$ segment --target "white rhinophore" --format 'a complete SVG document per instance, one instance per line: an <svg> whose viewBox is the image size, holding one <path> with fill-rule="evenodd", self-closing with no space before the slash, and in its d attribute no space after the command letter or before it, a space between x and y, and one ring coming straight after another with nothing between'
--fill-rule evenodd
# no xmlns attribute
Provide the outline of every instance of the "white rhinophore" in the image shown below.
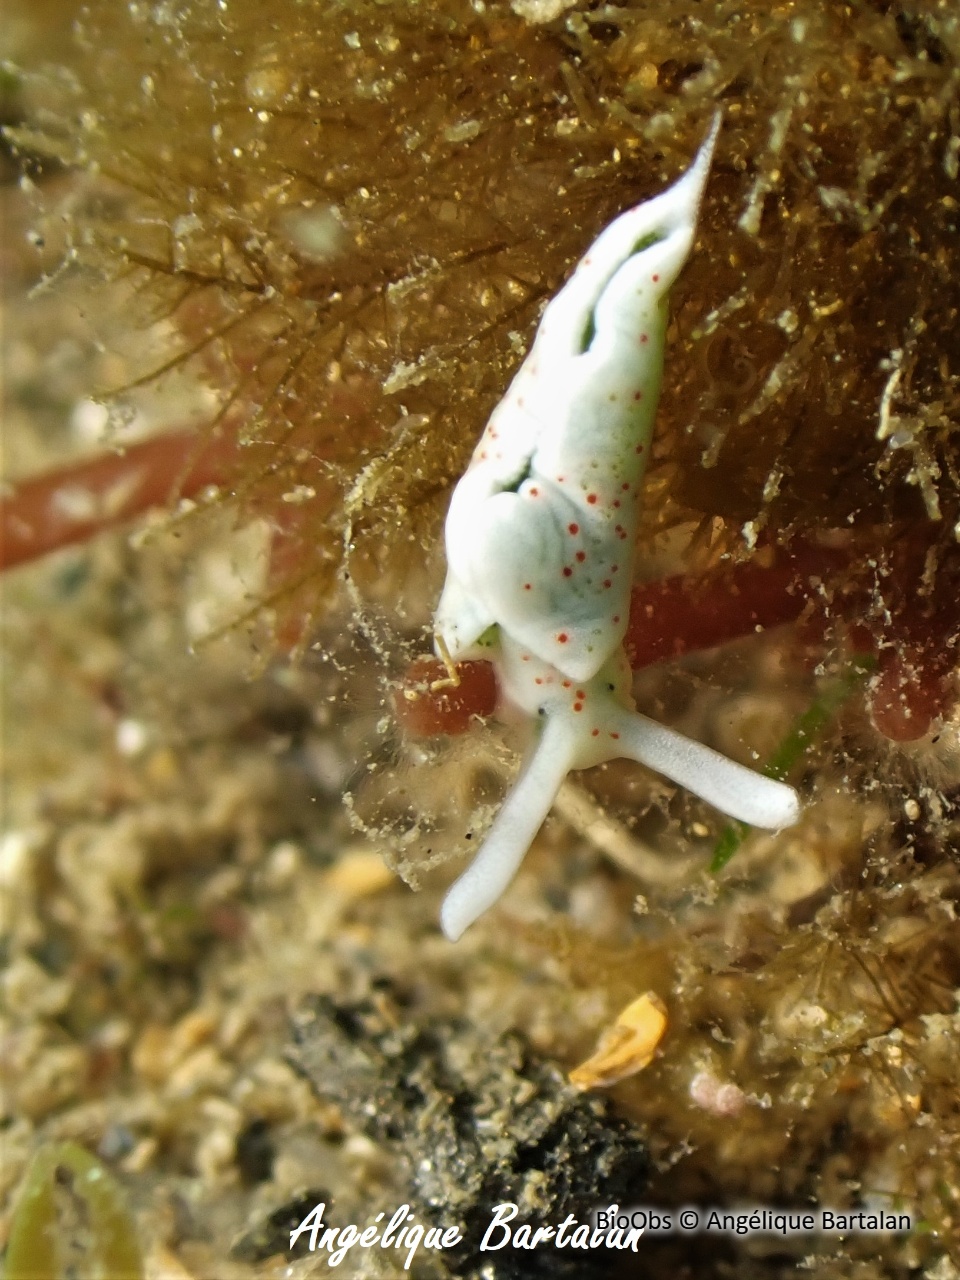
<svg viewBox="0 0 960 1280"><path fill-rule="evenodd" d="M509 884L568 772L619 757L635 759L695 792L727 814L757 826L777 828L794 823L800 810L796 793L635 712L622 644L627 625L640 495L662 375L668 293L693 246L697 217L720 123L718 115L692 166L669 190L616 218L587 251L567 283L546 308L529 354L493 415L451 500L445 527L448 573L434 623L438 651L458 660L487 656L496 667L502 698L542 722L538 740L472 864L450 890L441 913L442 928L452 941L496 901Z"/></svg>

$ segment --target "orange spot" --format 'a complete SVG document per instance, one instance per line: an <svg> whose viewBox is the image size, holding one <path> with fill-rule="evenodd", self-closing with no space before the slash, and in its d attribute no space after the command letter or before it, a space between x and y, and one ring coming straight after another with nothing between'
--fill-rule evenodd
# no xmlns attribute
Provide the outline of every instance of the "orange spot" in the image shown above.
<svg viewBox="0 0 960 1280"><path fill-rule="evenodd" d="M573 705L573 710L576 712L580 712L583 708L583 704L580 702L575 702Z"/></svg>
<svg viewBox="0 0 960 1280"><path fill-rule="evenodd" d="M559 644L566 644L569 638L566 632L560 632L556 638Z"/></svg>
<svg viewBox="0 0 960 1280"><path fill-rule="evenodd" d="M529 491L531 496L538 496L539 492L538 488L532 487Z"/></svg>
<svg viewBox="0 0 960 1280"><path fill-rule="evenodd" d="M584 691L578 690L575 696L579 699L585 699L586 695Z"/></svg>
<svg viewBox="0 0 960 1280"><path fill-rule="evenodd" d="M544 684L542 678L537 677L536 679L535 677L535 684L540 685Z"/></svg>
<svg viewBox="0 0 960 1280"><path fill-rule="evenodd" d="M595 737L599 736L600 730L596 728L594 728L591 732L591 736Z"/></svg>
<svg viewBox="0 0 960 1280"><path fill-rule="evenodd" d="M656 283L659 282L660 277L659 274L655 274L651 276L652 282Z"/></svg>
<svg viewBox="0 0 960 1280"><path fill-rule="evenodd" d="M528 583L524 583L524 590L528 591L532 589L532 584Z"/></svg>
<svg viewBox="0 0 960 1280"><path fill-rule="evenodd" d="M609 735L612 740L619 740L620 736L619 733L613 732Z"/></svg>
<svg viewBox="0 0 960 1280"><path fill-rule="evenodd" d="M568 680L563 682L562 687L568 689L572 687L572 682ZM557 637L559 638L566 639L565 635L563 637Z"/></svg>
<svg viewBox="0 0 960 1280"><path fill-rule="evenodd" d="M587 495L587 502L592 505L597 503L597 496L594 492Z"/></svg>

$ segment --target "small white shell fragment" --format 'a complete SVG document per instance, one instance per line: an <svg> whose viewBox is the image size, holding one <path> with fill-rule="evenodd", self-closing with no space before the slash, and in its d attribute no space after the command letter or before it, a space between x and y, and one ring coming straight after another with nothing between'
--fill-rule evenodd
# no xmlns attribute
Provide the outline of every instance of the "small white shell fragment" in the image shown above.
<svg viewBox="0 0 960 1280"><path fill-rule="evenodd" d="M730 1117L739 1114L747 1102L747 1097L739 1087L731 1082L721 1080L709 1070L701 1070L694 1075L689 1086L689 1096L696 1106L718 1117Z"/></svg>

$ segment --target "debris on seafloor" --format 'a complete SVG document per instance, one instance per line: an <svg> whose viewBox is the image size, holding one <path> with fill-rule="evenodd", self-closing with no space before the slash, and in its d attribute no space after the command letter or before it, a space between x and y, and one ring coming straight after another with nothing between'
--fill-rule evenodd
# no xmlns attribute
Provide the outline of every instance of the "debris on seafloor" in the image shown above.
<svg viewBox="0 0 960 1280"><path fill-rule="evenodd" d="M523 1277L609 1274L610 1260L605 1250L558 1250L547 1243L531 1250L507 1248L481 1255L478 1248L496 1205L509 1202L518 1206L517 1221L561 1222L568 1214L587 1222L598 1207L636 1200L646 1188L650 1163L641 1131L616 1114L605 1100L583 1096L568 1086L557 1067L535 1055L522 1035L512 1032L493 1038L461 1018L420 1021L395 992L378 991L358 1001L336 1001L321 995L306 1002L294 1017L294 1045L287 1058L323 1098L336 1102L348 1120L372 1140L385 1145L400 1169L413 1207L442 1226L459 1225L463 1241L443 1255L461 1277L479 1275L504 1280Z"/></svg>
<svg viewBox="0 0 960 1280"><path fill-rule="evenodd" d="M654 992L648 992L629 1003L619 1014L613 1024L602 1032L595 1052L584 1062L569 1073L570 1083L582 1090L612 1085L637 1073L651 1062L667 1027L667 1010L662 1000Z"/></svg>

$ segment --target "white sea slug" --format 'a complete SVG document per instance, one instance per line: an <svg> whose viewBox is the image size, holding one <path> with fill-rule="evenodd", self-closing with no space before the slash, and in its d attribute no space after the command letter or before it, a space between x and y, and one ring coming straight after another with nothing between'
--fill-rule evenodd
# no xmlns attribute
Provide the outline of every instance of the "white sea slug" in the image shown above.
<svg viewBox="0 0 960 1280"><path fill-rule="evenodd" d="M623 642L627 623L640 495L662 375L668 293L692 248L698 212L720 123L719 115L691 167L669 190L621 215L603 231L545 311L531 350L491 419L452 497L445 528L448 573L434 623L436 650L454 661L486 656L495 664L501 699L539 721L536 739L521 773L471 865L449 891L440 913L444 933L453 941L503 895L550 808L565 775L621 756L636 760L684 786L730 816L772 830L791 825L800 811L796 793L635 712Z"/></svg>

